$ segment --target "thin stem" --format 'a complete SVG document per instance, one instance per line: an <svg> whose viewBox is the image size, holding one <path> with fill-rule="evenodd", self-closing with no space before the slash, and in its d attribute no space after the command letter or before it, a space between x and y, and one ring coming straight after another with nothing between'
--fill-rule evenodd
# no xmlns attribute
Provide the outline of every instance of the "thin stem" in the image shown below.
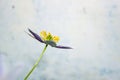
<svg viewBox="0 0 120 80"><path fill-rule="evenodd" d="M43 50L38 59L32 68L29 72L24 79L25 80L27 80L30 75L33 71L38 65L46 49L48 45L45 45L44 49Z"/></svg>

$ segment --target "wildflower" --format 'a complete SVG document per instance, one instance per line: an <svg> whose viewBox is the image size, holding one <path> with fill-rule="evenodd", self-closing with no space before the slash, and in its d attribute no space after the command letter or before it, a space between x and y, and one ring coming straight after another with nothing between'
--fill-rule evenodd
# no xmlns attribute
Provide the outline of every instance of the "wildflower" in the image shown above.
<svg viewBox="0 0 120 80"><path fill-rule="evenodd" d="M32 37L39 41L39 42L44 43L51 46L56 48L61 48L61 49L72 49L71 47L68 47L68 46L61 46L61 45L58 45L56 43L59 42L60 39L58 36L55 36L50 33L49 32L47 33L46 31L42 31L40 32L40 36L32 31L32 30L28 29L30 33L32 33L30 34L28 33ZM32 35L31 34L32 34Z"/></svg>

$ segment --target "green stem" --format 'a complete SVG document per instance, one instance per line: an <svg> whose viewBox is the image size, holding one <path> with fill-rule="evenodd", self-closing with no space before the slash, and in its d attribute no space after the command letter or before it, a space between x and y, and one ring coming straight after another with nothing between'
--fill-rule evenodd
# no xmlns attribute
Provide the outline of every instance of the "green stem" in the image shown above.
<svg viewBox="0 0 120 80"><path fill-rule="evenodd" d="M30 75L33 71L38 65L46 49L48 45L46 45L43 50L38 59L32 68L29 72L24 79L25 80L27 80Z"/></svg>

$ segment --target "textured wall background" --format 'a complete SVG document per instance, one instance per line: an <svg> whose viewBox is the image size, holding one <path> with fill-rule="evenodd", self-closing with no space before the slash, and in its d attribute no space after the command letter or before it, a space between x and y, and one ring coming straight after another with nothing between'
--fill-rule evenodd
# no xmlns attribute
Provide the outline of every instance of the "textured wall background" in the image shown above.
<svg viewBox="0 0 120 80"><path fill-rule="evenodd" d="M51 32L61 37L61 41L58 43L61 44L71 46L75 49L71 50L62 50L49 47L46 52L38 68L34 71L29 80L119 80L120 78L120 21L120 0L0 0L0 57L0 80L23 80L23 79L36 60L44 46L45 45L38 42L30 37L25 33L28 27L38 33L42 30L46 30Z"/></svg>

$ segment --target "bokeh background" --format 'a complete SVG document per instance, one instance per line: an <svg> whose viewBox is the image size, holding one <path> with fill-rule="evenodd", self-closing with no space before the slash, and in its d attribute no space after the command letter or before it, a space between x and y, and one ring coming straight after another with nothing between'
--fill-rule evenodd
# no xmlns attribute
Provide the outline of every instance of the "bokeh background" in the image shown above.
<svg viewBox="0 0 120 80"><path fill-rule="evenodd" d="M29 36L25 32L29 28L35 32L39 34L40 31L43 30L49 31L54 34L60 36L60 41L58 44L70 46L75 49L69 50L65 50L53 48L49 46L46 52L39 65L30 77L29 80L120 80L120 0L0 0L0 80L23 80L25 76L31 68L40 54L45 44L40 43Z"/></svg>

